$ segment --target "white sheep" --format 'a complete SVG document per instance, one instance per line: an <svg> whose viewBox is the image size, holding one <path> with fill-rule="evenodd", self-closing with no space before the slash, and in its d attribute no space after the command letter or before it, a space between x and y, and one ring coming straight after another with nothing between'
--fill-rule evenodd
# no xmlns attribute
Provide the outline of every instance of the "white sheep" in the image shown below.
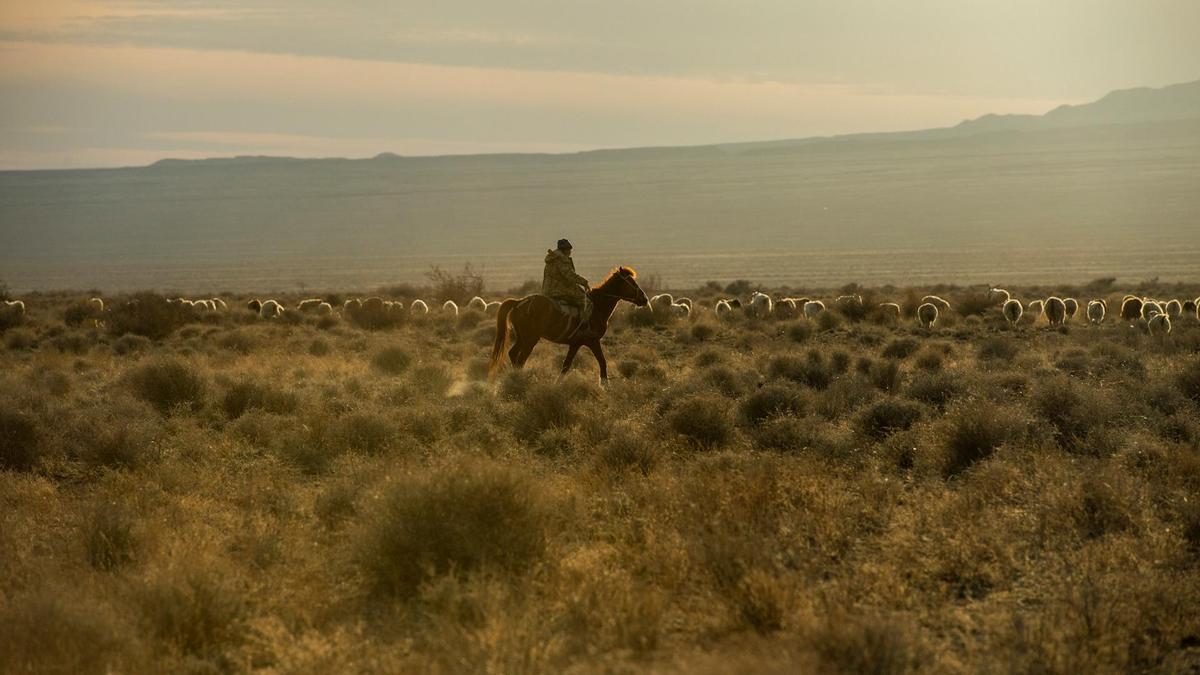
<svg viewBox="0 0 1200 675"><path fill-rule="evenodd" d="M854 294L856 295L843 295L836 297L834 303L840 306L855 305L861 306L863 302L861 295Z"/></svg>
<svg viewBox="0 0 1200 675"><path fill-rule="evenodd" d="M688 305L676 303L670 306L670 311L676 316L682 318L688 318L690 315L691 309Z"/></svg>
<svg viewBox="0 0 1200 675"><path fill-rule="evenodd" d="M773 308L773 302L769 295L757 291L752 294L747 311L752 316L765 317L771 313Z"/></svg>
<svg viewBox="0 0 1200 675"><path fill-rule="evenodd" d="M1002 306L1011 299L1012 299L1011 294L1008 290L996 287L989 289L989 299L992 303L997 304Z"/></svg>
<svg viewBox="0 0 1200 675"><path fill-rule="evenodd" d="M918 306L917 313L917 317L922 326L927 329L932 327L935 324L939 314L939 310L937 305L931 302L927 302Z"/></svg>
<svg viewBox="0 0 1200 675"><path fill-rule="evenodd" d="M1102 300L1093 300L1088 303L1087 308L1087 315L1089 322L1095 325L1100 325L1104 320L1106 313L1106 301Z"/></svg>
<svg viewBox="0 0 1200 675"><path fill-rule="evenodd" d="M675 304L686 305L689 309L689 310L693 308L693 302L690 298L682 297L675 300Z"/></svg>
<svg viewBox="0 0 1200 675"><path fill-rule="evenodd" d="M342 307L343 314L352 315L362 308L362 299L352 298L344 301Z"/></svg>
<svg viewBox="0 0 1200 675"><path fill-rule="evenodd" d="M405 310L405 304L401 301L392 301L389 306L385 304L385 310L388 316L394 318L399 318Z"/></svg>
<svg viewBox="0 0 1200 675"><path fill-rule="evenodd" d="M1157 301L1144 298L1142 306L1142 318L1147 321L1151 319L1155 316L1164 313L1164 307Z"/></svg>
<svg viewBox="0 0 1200 675"><path fill-rule="evenodd" d="M271 299L263 301L259 314L261 319L273 319L282 316L283 312L283 306L275 300Z"/></svg>
<svg viewBox="0 0 1200 675"><path fill-rule="evenodd" d="M942 312L950 311L951 307L950 303L946 300L936 295L927 295L921 298L922 303L934 304Z"/></svg>
<svg viewBox="0 0 1200 675"><path fill-rule="evenodd" d="M791 318L797 316L800 310L794 298L784 298L775 302L773 310L777 315L786 318Z"/></svg>
<svg viewBox="0 0 1200 675"><path fill-rule="evenodd" d="M488 302L485 309L486 313L490 315L495 315L498 311L502 303L498 301L494 301L492 302Z"/></svg>
<svg viewBox="0 0 1200 675"><path fill-rule="evenodd" d="M488 303L482 298L478 296L474 296L468 303L466 307L467 311L485 312Z"/></svg>
<svg viewBox="0 0 1200 675"><path fill-rule="evenodd" d="M1068 321L1074 317L1079 308L1078 300L1068 297L1063 300L1065 311L1065 320Z"/></svg>
<svg viewBox="0 0 1200 675"><path fill-rule="evenodd" d="M1016 299L1007 299L1002 306L1002 313L1004 317L1010 325L1014 325L1018 323L1024 313L1024 309L1021 302Z"/></svg>
<svg viewBox="0 0 1200 675"><path fill-rule="evenodd" d="M105 309L104 301L98 297L89 298L87 305L93 314L102 314Z"/></svg>
<svg viewBox="0 0 1200 675"><path fill-rule="evenodd" d="M303 313L316 312L319 305L325 301L320 298L309 298L299 302L297 306L297 310Z"/></svg>
<svg viewBox="0 0 1200 675"><path fill-rule="evenodd" d="M1025 309L1025 313L1029 315L1032 321L1036 321L1044 312L1044 301L1040 299L1029 302Z"/></svg>
<svg viewBox="0 0 1200 675"><path fill-rule="evenodd" d="M902 308L898 303L892 302L885 302L878 305L878 306L883 316L890 320L898 320L902 313Z"/></svg>
<svg viewBox="0 0 1200 675"><path fill-rule="evenodd" d="M803 313L806 319L814 319L815 317L826 309L824 303L818 299L806 302L803 306Z"/></svg>
<svg viewBox="0 0 1200 675"><path fill-rule="evenodd" d="M215 297L211 299L218 311L225 311L229 308L226 302L220 298L215 298Z"/></svg>
<svg viewBox="0 0 1200 675"><path fill-rule="evenodd" d="M672 295L668 293L663 293L652 296L649 301L651 310L655 312L668 311L671 305L675 303Z"/></svg>
<svg viewBox="0 0 1200 675"><path fill-rule="evenodd" d="M1172 299L1165 304L1165 313L1173 320L1179 319L1183 313L1182 303L1177 299Z"/></svg>
<svg viewBox="0 0 1200 675"><path fill-rule="evenodd" d="M14 313L18 316L24 316L26 312L26 307L23 301L17 300L10 301L6 300L4 303L6 311Z"/></svg>
<svg viewBox="0 0 1200 675"><path fill-rule="evenodd" d="M321 316L331 316L333 313L333 308L331 304L327 302L322 302L317 306L316 313Z"/></svg>
<svg viewBox="0 0 1200 675"><path fill-rule="evenodd" d="M1120 316L1122 320L1129 322L1133 322L1141 317L1144 302L1136 296L1125 296L1120 307Z"/></svg>
<svg viewBox="0 0 1200 675"><path fill-rule="evenodd" d="M458 305L452 300L448 300L443 303L442 308L442 312L446 314L450 314L456 316L458 315L459 311Z"/></svg>
<svg viewBox="0 0 1200 675"><path fill-rule="evenodd" d="M1164 313L1159 313L1152 316L1147 323L1148 332L1152 335L1169 335L1172 328L1170 317Z"/></svg>
<svg viewBox="0 0 1200 675"><path fill-rule="evenodd" d="M1196 314L1197 308L1197 300L1184 300L1182 307L1183 314L1190 317Z"/></svg>
<svg viewBox="0 0 1200 675"><path fill-rule="evenodd" d="M1055 296L1051 296L1045 300L1044 307L1044 313L1050 325L1062 325L1065 320L1066 312L1065 304L1063 300Z"/></svg>
<svg viewBox="0 0 1200 675"><path fill-rule="evenodd" d="M255 313L259 313L262 307L262 301L258 299L250 299L246 304L246 308L250 311ZM179 300L176 298L175 303L179 304Z"/></svg>
<svg viewBox="0 0 1200 675"><path fill-rule="evenodd" d="M422 300L418 299L411 302L410 309L411 313L416 314L429 314L429 306Z"/></svg>
<svg viewBox="0 0 1200 675"><path fill-rule="evenodd" d="M714 306L714 312L717 318L722 318L727 316L732 312L732 308L728 300L720 299Z"/></svg>

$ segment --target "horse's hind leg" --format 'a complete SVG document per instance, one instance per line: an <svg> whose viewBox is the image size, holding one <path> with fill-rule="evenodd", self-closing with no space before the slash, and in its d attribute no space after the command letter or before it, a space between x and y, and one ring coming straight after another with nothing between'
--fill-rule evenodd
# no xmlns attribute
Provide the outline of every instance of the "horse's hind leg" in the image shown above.
<svg viewBox="0 0 1200 675"><path fill-rule="evenodd" d="M523 366L530 356L539 339L535 338L527 341L523 340L518 342L518 350L513 362L515 366L519 368Z"/></svg>

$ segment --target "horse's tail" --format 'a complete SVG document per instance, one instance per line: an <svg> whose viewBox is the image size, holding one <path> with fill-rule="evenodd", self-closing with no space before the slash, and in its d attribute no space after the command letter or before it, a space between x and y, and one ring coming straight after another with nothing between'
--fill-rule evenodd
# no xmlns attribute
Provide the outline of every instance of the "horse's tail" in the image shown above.
<svg viewBox="0 0 1200 675"><path fill-rule="evenodd" d="M515 299L508 299L502 302L497 314L496 335L488 370L489 378L495 377L503 364L503 357L509 343L509 329L508 320L510 312L516 307L519 301Z"/></svg>

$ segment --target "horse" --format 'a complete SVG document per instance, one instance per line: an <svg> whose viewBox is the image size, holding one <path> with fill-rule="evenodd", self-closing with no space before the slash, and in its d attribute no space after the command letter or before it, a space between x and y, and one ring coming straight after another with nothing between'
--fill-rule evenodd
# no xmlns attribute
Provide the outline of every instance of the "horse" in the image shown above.
<svg viewBox="0 0 1200 675"><path fill-rule="evenodd" d="M568 372L579 348L587 346L597 359L602 383L607 381L607 364L600 341L607 329L611 315L620 301L630 302L641 308L650 303L645 293L636 283L636 271L628 267L618 267L599 285L587 291L593 307L588 321L589 335L584 339L578 339L570 317L563 313L549 297L537 294L518 299L508 299L501 303L497 316L497 330L489 367L489 376L494 377L503 365L503 353L509 345L511 334L515 334L515 341L508 353L511 365L521 369L541 339L569 346L562 368L562 374Z"/></svg>

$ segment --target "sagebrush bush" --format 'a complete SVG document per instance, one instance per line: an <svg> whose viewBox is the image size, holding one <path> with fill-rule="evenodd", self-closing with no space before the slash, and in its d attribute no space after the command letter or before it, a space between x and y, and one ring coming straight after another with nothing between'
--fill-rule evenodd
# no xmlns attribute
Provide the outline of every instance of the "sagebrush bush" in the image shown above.
<svg viewBox="0 0 1200 675"><path fill-rule="evenodd" d="M1020 350L1015 340L1006 337L996 336L987 338L979 343L978 356L982 361L988 361L1010 363L1016 356Z"/></svg>
<svg viewBox="0 0 1200 675"><path fill-rule="evenodd" d="M791 355L781 355L773 357L768 365L768 374L775 378L782 378L801 383L815 389L823 389L828 387L834 376L833 370L820 353L812 350L806 357Z"/></svg>
<svg viewBox="0 0 1200 675"><path fill-rule="evenodd" d="M727 366L715 366L702 371L701 381L729 398L737 398L744 394L747 389L746 377Z"/></svg>
<svg viewBox="0 0 1200 675"><path fill-rule="evenodd" d="M505 574L523 574L542 557L549 532L551 502L532 478L514 468L495 463L468 461L397 481L386 490L357 541L357 561L375 589L403 597L411 597L425 579L451 573L466 575L481 571L494 571Z"/></svg>
<svg viewBox="0 0 1200 675"><path fill-rule="evenodd" d="M115 353L119 355L129 355L143 352L149 349L151 345L151 341L145 336L130 334L126 334L118 338L113 342L112 347Z"/></svg>
<svg viewBox="0 0 1200 675"><path fill-rule="evenodd" d="M153 406L161 413L166 414L178 409L197 410L203 405L207 389L206 380L188 363L172 357L162 357L134 368L128 374L128 380L132 393Z"/></svg>
<svg viewBox="0 0 1200 675"><path fill-rule="evenodd" d="M99 570L110 571L126 566L134 561L137 553L138 541L134 534L135 516L125 509L114 504L102 502L94 506L84 522L82 534L91 566Z"/></svg>
<svg viewBox="0 0 1200 675"><path fill-rule="evenodd" d="M30 330L22 328L13 328L4 333L4 339L6 348L13 351L31 349L37 345L37 338L34 332Z"/></svg>
<svg viewBox="0 0 1200 675"><path fill-rule="evenodd" d="M804 343L811 339L813 332L812 326L807 322L797 322L790 325L787 330L787 334L790 340L797 343Z"/></svg>
<svg viewBox="0 0 1200 675"><path fill-rule="evenodd" d="M634 469L643 475L649 475L658 461L659 455L655 446L644 434L629 428L617 429L600 448L597 458L597 465L605 470L617 473Z"/></svg>
<svg viewBox="0 0 1200 675"><path fill-rule="evenodd" d="M409 376L409 382L418 389L428 395L437 397L445 396L454 383L454 378L446 367L438 364L426 364L413 369Z"/></svg>
<svg viewBox="0 0 1200 675"><path fill-rule="evenodd" d="M413 359L409 352L399 347L387 347L377 352L371 359L372 366L380 372L391 375L399 375L406 371L412 363Z"/></svg>
<svg viewBox="0 0 1200 675"><path fill-rule="evenodd" d="M929 373L915 376L906 388L906 395L918 401L941 408L965 391L965 387L959 376L945 373Z"/></svg>
<svg viewBox="0 0 1200 675"><path fill-rule="evenodd" d="M806 411L807 403L806 397L802 391L793 387L784 385L767 385L757 390L745 398L740 405L739 409L741 418L746 422L752 424L761 423L775 416L790 415L802 415Z"/></svg>
<svg viewBox="0 0 1200 675"><path fill-rule="evenodd" d="M169 304L162 296L150 293L139 293L125 301L112 303L106 318L106 326L110 335L117 336L128 334L140 335L153 340L158 340L166 337L186 322L187 316L183 307Z"/></svg>
<svg viewBox="0 0 1200 675"><path fill-rule="evenodd" d="M379 454L387 450L396 441L396 427L390 419L382 415L367 411L363 411L350 414L338 420L336 431L347 449L368 454Z"/></svg>
<svg viewBox="0 0 1200 675"><path fill-rule="evenodd" d="M950 421L943 435L943 455L942 472L947 478L956 476L977 462L990 456L1005 443L1019 434L1021 430L1013 418L990 405L967 403L956 409L949 417Z"/></svg>
<svg viewBox="0 0 1200 675"><path fill-rule="evenodd" d="M115 672L131 672L138 669L128 657L128 628L119 624L110 609L100 605L76 588L66 589L40 584L23 592L10 595L0 605L0 673L54 673L88 675L104 675Z"/></svg>
<svg viewBox="0 0 1200 675"><path fill-rule="evenodd" d="M899 388L901 381L901 372L899 362L892 359L883 359L873 364L868 373L868 378L875 387L886 392L892 392Z"/></svg>
<svg viewBox="0 0 1200 675"><path fill-rule="evenodd" d="M40 444L41 436L38 426L32 416L0 407L0 468L26 471L35 467L43 454L43 449Z"/></svg>
<svg viewBox="0 0 1200 675"><path fill-rule="evenodd" d="M231 331L223 335L217 339L217 344L223 349L228 350L243 355L247 355L253 352L258 348L260 341L257 335L245 328Z"/></svg>
<svg viewBox="0 0 1200 675"><path fill-rule="evenodd" d="M920 344L916 339L909 337L897 338L889 341L880 354L887 359L905 359L918 351Z"/></svg>
<svg viewBox="0 0 1200 675"><path fill-rule="evenodd" d="M277 414L285 414L293 412L298 406L298 397L293 393L271 384L247 379L233 384L221 395L220 406L228 419L236 419L249 410L258 409Z"/></svg>
<svg viewBox="0 0 1200 675"><path fill-rule="evenodd" d="M1101 391L1089 385L1082 384L1064 376L1057 376L1042 383L1033 391L1032 400L1034 409L1050 424L1053 436L1060 446L1069 449L1082 451L1087 450L1089 433L1108 423L1112 414L1112 408L1109 401Z"/></svg>
<svg viewBox="0 0 1200 675"><path fill-rule="evenodd" d="M733 436L733 425L729 410L729 404L722 396L698 395L681 400L669 414L669 423L672 430L689 440L693 445L703 448L712 448L726 444Z"/></svg>
<svg viewBox="0 0 1200 675"><path fill-rule="evenodd" d="M859 418L859 429L866 435L875 439L882 439L893 433L911 428L922 416L920 407L912 403L896 399L888 399L879 402L867 408Z"/></svg>
<svg viewBox="0 0 1200 675"><path fill-rule="evenodd" d="M1176 373L1175 378L1175 383L1181 393L1193 401L1200 404L1200 358L1193 358Z"/></svg>
<svg viewBox="0 0 1200 675"><path fill-rule="evenodd" d="M247 609L239 592L216 570L205 568L198 559L180 562L181 567L159 575L138 588L137 600L143 620L151 633L186 654L201 657L216 657L242 640Z"/></svg>

